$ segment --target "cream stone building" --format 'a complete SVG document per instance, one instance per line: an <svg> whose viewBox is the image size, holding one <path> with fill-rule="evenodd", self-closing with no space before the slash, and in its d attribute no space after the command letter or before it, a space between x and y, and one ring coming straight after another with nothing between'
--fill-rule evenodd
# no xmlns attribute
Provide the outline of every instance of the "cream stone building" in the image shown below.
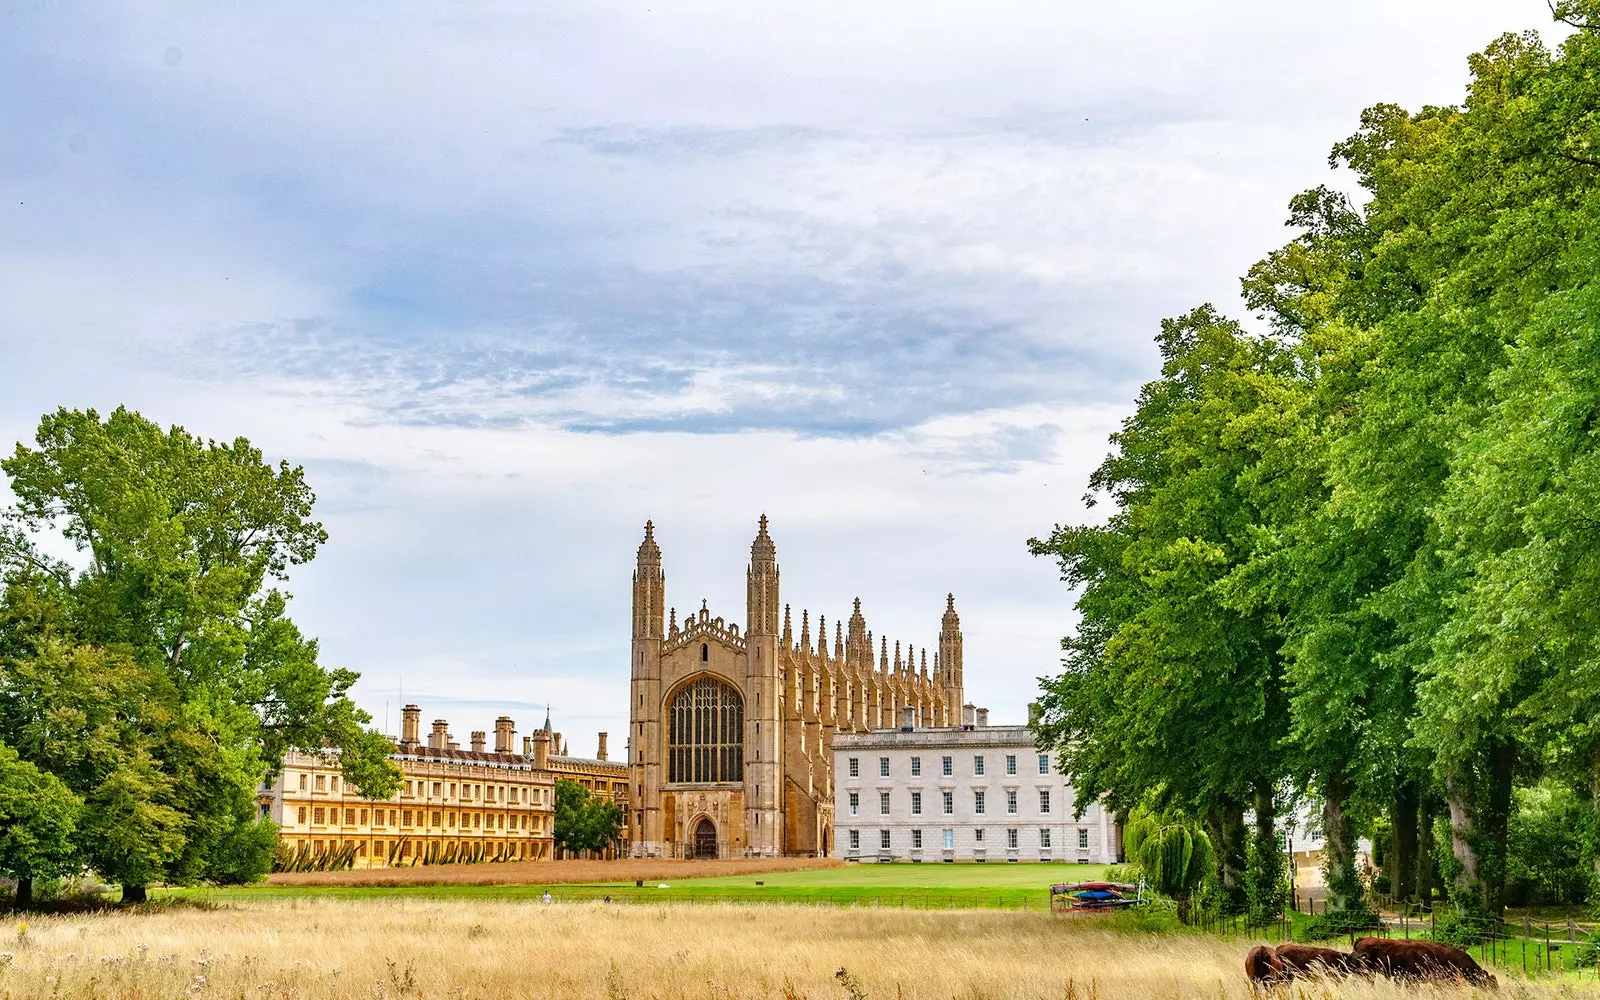
<svg viewBox="0 0 1600 1000"><path fill-rule="evenodd" d="M990 726L987 710L964 705L961 726L920 727L908 716L899 728L836 736L833 746L839 796L836 806L838 833L833 856L848 860L890 862L1067 862L1110 864L1120 860L1121 828L1100 801L1088 803L1079 816L1077 794L1046 753L1039 752L1030 726Z"/></svg>
<svg viewBox="0 0 1600 1000"><path fill-rule="evenodd" d="M260 810L280 827L280 841L292 852L331 853L352 845L356 868L412 864L425 857L468 856L507 860L545 860L554 857L554 790L557 780L570 777L595 793L613 798L628 817L628 769L625 763L607 760L607 735L601 732L596 759L568 756L562 734L551 730L548 716L544 727L523 739L520 753L515 750L515 722L505 715L495 721L494 750L487 749L487 732L475 731L466 750L451 737L447 720L435 720L425 742L420 735L421 708L408 704L402 712L402 733L391 758L403 771L399 791L383 801L368 799L341 778L337 757L290 753L274 786L263 790ZM626 854L628 833L625 827L618 851Z"/></svg>
<svg viewBox="0 0 1600 1000"><path fill-rule="evenodd" d="M831 854L835 783L832 741L837 732L863 732L893 725L905 708L921 726L951 726L962 703L962 638L952 596L948 598L931 670L927 651L878 637L868 630L858 597L848 623L835 621L831 644L825 619L802 610L796 636L789 607L782 603L775 547L764 515L751 548L744 625L713 613L704 603L681 622L667 605L661 551L647 521L634 572L629 741L634 857L721 857Z"/></svg>

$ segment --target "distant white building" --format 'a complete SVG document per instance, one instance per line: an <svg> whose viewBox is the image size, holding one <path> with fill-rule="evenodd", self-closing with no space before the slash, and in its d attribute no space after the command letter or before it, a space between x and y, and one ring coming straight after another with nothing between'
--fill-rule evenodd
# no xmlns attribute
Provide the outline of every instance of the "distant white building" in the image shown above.
<svg viewBox="0 0 1600 1000"><path fill-rule="evenodd" d="M1076 795L1047 754L1036 750L1032 730L1026 726L988 726L986 710L964 707L962 727L918 728L907 723L899 729L834 734L833 743L835 786L833 856L864 861L953 862L1039 862L1116 863L1121 850L1120 829L1099 802L1090 805L1081 818L1074 818Z"/></svg>

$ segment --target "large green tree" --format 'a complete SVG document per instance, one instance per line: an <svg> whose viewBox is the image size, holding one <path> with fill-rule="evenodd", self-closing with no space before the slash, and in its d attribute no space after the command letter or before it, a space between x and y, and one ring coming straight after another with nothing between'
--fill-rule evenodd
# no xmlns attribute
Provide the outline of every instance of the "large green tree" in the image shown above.
<svg viewBox="0 0 1600 1000"><path fill-rule="evenodd" d="M1280 376L1292 360L1266 340L1250 336L1207 306L1161 326L1162 377L1144 387L1136 410L1113 439L1114 450L1091 478L1091 490L1110 496L1117 506L1105 525L1057 526L1049 538L1029 540L1032 552L1057 558L1065 581L1083 587L1077 605L1083 620L1065 641L1066 671L1045 683L1037 729L1042 745L1058 748L1063 768L1088 802L1102 796L1120 812L1147 801L1157 811L1176 806L1204 819L1218 858L1222 885L1232 907L1244 907L1245 811L1253 810L1262 841L1276 844L1274 824L1288 722L1278 633L1272 612L1229 601L1228 579L1252 554L1262 513L1252 502L1248 480L1262 457L1247 419L1261 410L1263 386ZM1275 849L1257 854L1276 863Z"/></svg>
<svg viewBox="0 0 1600 1000"><path fill-rule="evenodd" d="M287 749L337 753L348 779L368 795L384 798L399 785L386 742L347 698L355 673L320 666L316 646L288 620L286 597L277 587L292 566L310 560L327 535L310 514L314 498L299 467L269 464L247 440L204 441L175 426L166 430L125 408L108 415L63 409L42 419L33 448L22 445L1 466L17 499L0 538L0 567L6 574L5 614L0 615L0 736L83 798L83 859L137 901L149 882L237 878L240 871L267 870L271 848L256 831L255 789L273 775ZM77 562L49 558L40 543L53 532L65 536L83 555Z"/></svg>

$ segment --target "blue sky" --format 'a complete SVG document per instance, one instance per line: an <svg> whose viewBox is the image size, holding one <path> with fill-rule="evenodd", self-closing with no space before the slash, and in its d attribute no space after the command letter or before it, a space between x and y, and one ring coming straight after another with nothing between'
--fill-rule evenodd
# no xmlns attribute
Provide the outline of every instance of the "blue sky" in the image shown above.
<svg viewBox="0 0 1600 1000"><path fill-rule="evenodd" d="M296 620L322 639L325 659L363 672L358 699L393 728L401 692L464 736L508 710L526 730L550 703L575 752L591 752L596 730L625 731L630 571L643 520L656 520L672 604L742 617L743 569L759 513L771 516L788 601L834 619L859 595L874 630L918 646L934 644L945 591L955 591L967 637L968 698L1017 720L1071 624L1070 595L1023 540L1080 518L1086 478L1156 359L1150 341L1160 319L1208 300L1239 314L1237 276L1279 242L1290 195L1328 181L1327 153L1372 102L1452 104L1463 96L1467 56L1502 31L1549 27L1541 0L1427 2L1079 4L392 3L373 5L17 3L0 12L0 441L26 440L46 409L125 404L208 437L240 435L307 467L332 541L293 581Z"/></svg>

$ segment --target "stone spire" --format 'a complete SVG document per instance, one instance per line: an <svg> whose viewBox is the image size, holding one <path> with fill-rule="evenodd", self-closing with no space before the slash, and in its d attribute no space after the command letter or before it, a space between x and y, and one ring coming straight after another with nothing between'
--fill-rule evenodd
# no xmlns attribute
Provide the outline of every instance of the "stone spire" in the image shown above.
<svg viewBox="0 0 1600 1000"><path fill-rule="evenodd" d="M964 704L962 658L962 635L952 593L947 595L947 606L942 619L938 656L936 661L940 669L939 681L947 695L947 703L958 708Z"/></svg>
<svg viewBox="0 0 1600 1000"><path fill-rule="evenodd" d="M768 519L764 514L759 518L757 535L751 544L751 557L747 575L747 634L774 635L778 632L777 610L779 606L780 572L776 561L775 546L768 532Z"/></svg>
<svg viewBox="0 0 1600 1000"><path fill-rule="evenodd" d="M661 568L661 552L653 536L653 522L647 520L644 527L644 538L638 549L636 568L633 580L633 634L635 638L660 639L663 633L664 577Z"/></svg>
<svg viewBox="0 0 1600 1000"><path fill-rule="evenodd" d="M845 658L845 650L842 623L836 622L834 650L834 659L842 662Z"/></svg>
<svg viewBox="0 0 1600 1000"><path fill-rule="evenodd" d="M782 633L782 643L786 648L792 646L792 637L791 616L789 604L784 604L784 611Z"/></svg>

